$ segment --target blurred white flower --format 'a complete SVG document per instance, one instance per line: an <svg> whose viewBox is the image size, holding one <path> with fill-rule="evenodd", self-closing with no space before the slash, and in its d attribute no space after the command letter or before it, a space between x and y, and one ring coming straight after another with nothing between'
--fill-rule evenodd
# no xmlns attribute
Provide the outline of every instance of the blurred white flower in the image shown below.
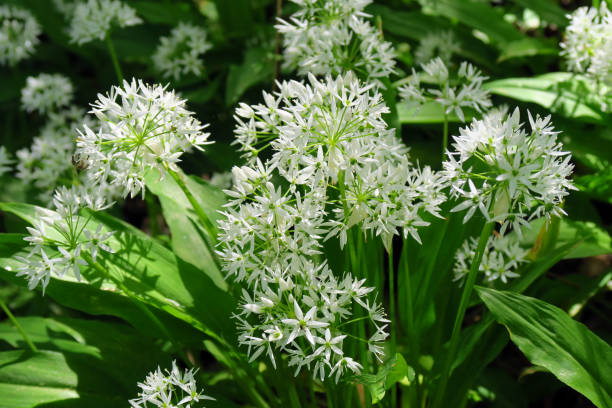
<svg viewBox="0 0 612 408"><path fill-rule="evenodd" d="M188 408L195 407L194 403L196 403L207 400L214 400L214 398L204 395L197 387L195 376L197 369L183 370L179 369L175 361L172 361L172 370L166 370L163 373L160 368L148 374L143 383L137 383L140 389L138 397L129 401L131 407L136 408L159 407L171 407L175 408L182 407Z"/></svg>
<svg viewBox="0 0 612 408"><path fill-rule="evenodd" d="M69 105L73 97L73 86L70 80L62 74L50 74L42 73L35 77L29 76L26 80L26 85L21 91L21 98L22 108L28 112L36 111L43 114L55 111L59 108Z"/></svg>
<svg viewBox="0 0 612 408"><path fill-rule="evenodd" d="M462 62L455 75L451 76L442 58L438 57L422 65L423 73L418 73L414 70L407 84L399 88L400 98L404 101L420 106L429 101L434 101L440 104L444 109L446 114L455 113L461 121L465 121L463 108L471 108L482 113L492 106L489 92L482 88L483 81L487 79L477 68L466 62ZM426 76L429 81L433 81L438 88L425 87L421 85L421 76Z"/></svg>
<svg viewBox="0 0 612 408"><path fill-rule="evenodd" d="M93 129L86 124L78 133L76 155L83 160L91 171L88 172L89 180L95 185L106 183L123 187L123 195L137 195L141 190L144 195L144 179L146 171L151 168L157 168L163 176L167 169L175 170L182 154L194 147L203 151L202 146L212 142L207 141L209 134L202 131L206 127L193 117L193 113L185 109L185 100L180 99L173 91L168 91L166 86L145 84L140 80L134 79L130 82L124 80L123 87L113 86L109 94L105 95L99 94L90 112L96 116L99 122L97 127Z"/></svg>
<svg viewBox="0 0 612 408"><path fill-rule="evenodd" d="M486 245L482 260L479 267L479 271L484 274L484 279L488 282L492 282L499 279L505 284L511 279L520 276L516 271L519 265L527 261L526 256L528 251L521 248L516 240L511 240L508 236L502 237L497 237L492 235L489 239ZM463 246L455 253L454 280L462 280L468 273L477 248L478 240L473 237L464 242Z"/></svg>
<svg viewBox="0 0 612 408"><path fill-rule="evenodd" d="M356 72L361 78L377 85L381 85L380 79L387 77L394 72L395 62L395 53L391 44L381 39L381 34L365 19L371 16L362 11L372 0L328 0L322 1L300 0L291 0L301 7L288 21L280 19L276 27L283 36L283 68L297 69L299 74L304 76L310 73L317 75L336 75L351 71Z"/></svg>
<svg viewBox="0 0 612 408"><path fill-rule="evenodd" d="M37 21L29 11L20 7L5 5L0 6L0 64L14 66L20 61L27 58L33 54L35 49L39 42L38 36L41 34L41 29Z"/></svg>
<svg viewBox="0 0 612 408"><path fill-rule="evenodd" d="M202 55L212 47L212 44L207 41L207 32L202 28L189 23L182 22L171 31L169 36L160 38L160 43L152 57L153 62L156 70L162 73L164 77L171 77L177 80L190 73L199 76L204 72L204 65L201 59Z"/></svg>
<svg viewBox="0 0 612 408"><path fill-rule="evenodd" d="M612 14L608 9L605 1L602 1L599 8L587 7L580 7L571 14L567 16L570 21L565 34L565 38L561 45L562 50L561 55L565 56L569 69L573 71L586 74L598 80L604 80L609 79L612 72Z"/></svg>
<svg viewBox="0 0 612 408"><path fill-rule="evenodd" d="M449 30L450 31L433 31L428 33L421 39L417 48L414 54L415 62L422 64L426 63L434 58L439 57L444 64L449 64L453 55L457 53L460 49L460 45L456 40L453 32Z"/></svg>
<svg viewBox="0 0 612 408"><path fill-rule="evenodd" d="M544 118L528 116L532 130L528 132L523 129L518 108L506 119L500 114L490 115L481 120L474 120L470 126L460 129L460 136L454 136L453 151L447 151L447 160L443 163L445 180L451 184L451 196L462 201L451 211L460 211L469 209L463 221L468 220L478 208L486 220L499 221L502 225L501 234L511 225L520 234L522 225L534 218L565 214L562 208L562 203L569 190L575 188L569 179L573 169L569 152L564 152L550 121L550 116Z"/></svg>
<svg viewBox="0 0 612 408"><path fill-rule="evenodd" d="M69 30L71 42L81 45L97 39L104 40L113 27L118 27L122 28L136 25L143 22L136 14L135 10L131 7L119 0L89 0L86 2L79 2L75 5Z"/></svg>

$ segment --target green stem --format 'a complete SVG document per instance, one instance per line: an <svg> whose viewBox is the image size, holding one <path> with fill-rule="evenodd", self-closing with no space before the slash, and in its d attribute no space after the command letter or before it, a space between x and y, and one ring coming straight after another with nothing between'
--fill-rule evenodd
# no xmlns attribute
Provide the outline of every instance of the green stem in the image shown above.
<svg viewBox="0 0 612 408"><path fill-rule="evenodd" d="M457 349L459 342L461 328L478 273L479 268L488 240L494 229L494 222L487 222L482 229L478 243L463 290L453 327L448 352L445 359L440 385L437 387L436 396L433 407L440 407L444 399L444 394L451 372L451 368Z"/></svg>
<svg viewBox="0 0 612 408"><path fill-rule="evenodd" d="M25 341L32 352L37 353L38 351L37 347L36 347L27 334L23 329L5 303L1 298L0 301L0 306L17 329Z"/></svg>
<svg viewBox="0 0 612 408"><path fill-rule="evenodd" d="M106 36L106 41L114 68L116 75L120 85L123 83L123 75L121 69L115 49L114 45L109 32Z"/></svg>
<svg viewBox="0 0 612 408"><path fill-rule="evenodd" d="M391 322L390 326L391 336L391 356L396 352L396 334L395 325L397 324L397 320L395 317L395 290L394 279L395 281L394 269L393 244L391 243L388 250L388 268L389 302L389 319ZM391 407L395 408L397 404L397 388L395 382L391 389Z"/></svg>
<svg viewBox="0 0 612 408"><path fill-rule="evenodd" d="M207 233L210 239L213 244L216 242L217 234L216 228L212 223L209 218L191 192L188 188L183 179L183 175L168 168L168 172L172 177L181 189L190 203L194 211L198 217ZM211 251L211 256L215 252ZM216 259L216 257L212 256Z"/></svg>
<svg viewBox="0 0 612 408"><path fill-rule="evenodd" d="M442 160L444 163L446 151L448 147L448 131L449 133L448 126L449 128L448 120L448 116L445 112L444 114L443 133L442 155Z"/></svg>

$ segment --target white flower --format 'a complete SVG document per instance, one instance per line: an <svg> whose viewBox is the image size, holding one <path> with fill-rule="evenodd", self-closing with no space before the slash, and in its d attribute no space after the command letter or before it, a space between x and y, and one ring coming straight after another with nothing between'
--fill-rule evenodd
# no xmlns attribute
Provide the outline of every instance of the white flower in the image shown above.
<svg viewBox="0 0 612 408"><path fill-rule="evenodd" d="M422 64L426 63L436 57L439 57L444 64L449 64L453 55L460 51L460 46L456 41L455 37L452 31L432 31L422 37L414 54L416 62Z"/></svg>
<svg viewBox="0 0 612 408"><path fill-rule="evenodd" d="M75 6L70 25L69 32L71 42L81 45L94 40L104 40L113 27L118 27L122 28L135 25L142 23L142 21L136 14L135 10L131 7L119 0L89 0L86 2L80 2Z"/></svg>
<svg viewBox="0 0 612 408"><path fill-rule="evenodd" d="M362 78L381 86L380 79L387 77L394 72L395 62L395 53L390 43L382 40L381 35L365 18L371 17L362 11L372 0L337 0L313 1L291 0L301 8L287 21L281 19L276 27L283 36L284 55L283 66L290 69L298 69L298 73L305 76L309 73L316 75L338 75L350 70L358 73Z"/></svg>
<svg viewBox="0 0 612 408"><path fill-rule="evenodd" d="M41 29L37 21L30 12L22 8L13 6L4 5L0 7L0 64L14 66L20 61L31 56L39 42L38 38L41 33Z"/></svg>
<svg viewBox="0 0 612 408"><path fill-rule="evenodd" d="M29 112L37 111L42 114L55 111L59 108L69 105L73 97L73 86L69 79L63 75L59 74L50 74L42 73L35 77L29 76L26 81L26 85L21 91L21 98L22 108Z"/></svg>
<svg viewBox="0 0 612 408"><path fill-rule="evenodd" d="M114 251L104 243L114 232L108 231L103 233L100 225L93 235L89 229L90 218L81 217L78 213L81 208L87 207L95 210L99 209L91 206L92 199L88 197L85 189L74 187L70 189L64 187L58 189L55 193L53 201L55 211L39 208L36 214L36 220L32 227L27 228L29 235L23 239L28 242L31 248L28 254L24 257L16 257L21 263L18 269L17 276L25 275L29 282L28 287L33 290L41 281L43 294L52 274L62 278L67 271L71 271L77 280L81 280L80 266L88 264L82 254L87 251L90 256L95 257L99 249L108 252Z"/></svg>
<svg viewBox="0 0 612 408"><path fill-rule="evenodd" d="M443 163L445 180L451 184L451 196L462 201L451 211L460 211L469 209L464 221L470 218L477 208L487 220L499 221L502 225L501 234L511 225L520 233L520 228L530 219L538 217L564 214L561 204L569 189L575 189L569 178L573 169L569 152L564 152L550 123L550 116L544 118L528 116L532 131L528 132L523 129L518 108L506 120L502 114L490 115L481 120L474 120L470 126L460 129L460 135L454 137L454 151L447 151L447 161Z"/></svg>
<svg viewBox="0 0 612 408"><path fill-rule="evenodd" d="M183 407L188 408L194 406L193 403L208 400L214 400L214 398L204 395L203 392L198 390L195 378L198 369L180 370L174 360L171 369L164 372L158 367L156 371L149 373L146 377L144 383L137 383L140 389L139 396L129 401L131 407L135 408L158 407Z"/></svg>
<svg viewBox="0 0 612 408"><path fill-rule="evenodd" d="M94 130L85 124L78 133L76 154L83 159L91 170L88 174L90 181L97 186L103 183L122 186L124 196L129 194L133 196L144 190L144 175L149 168L157 168L163 175L167 169L176 169L182 154L194 147L202 151L202 146L211 143L207 141L209 134L202 131L206 127L193 117L193 113L185 109L185 100L180 99L173 91L166 90L167 86L149 85L134 79L130 82L125 80L122 87L113 86L109 94L105 95L100 94L91 111L99 120L99 127Z"/></svg>
<svg viewBox="0 0 612 408"><path fill-rule="evenodd" d="M182 22L171 31L169 36L160 38L160 43L152 57L153 62L156 70L162 73L166 77L171 77L176 80L189 73L199 76L204 72L204 65L201 59L202 55L213 46L207 40L207 32L202 28L189 23Z"/></svg>
<svg viewBox="0 0 612 408"><path fill-rule="evenodd" d="M447 67L441 58L438 57L421 66L425 75L435 82L439 88L425 88L421 86L420 74L414 71L408 83L399 88L400 98L404 101L420 106L429 101L434 101L440 104L445 110L445 114L455 113L461 121L465 121L463 109L467 107L482 113L492 106L489 93L482 88L483 81L487 79L477 68L466 62L462 62L455 76L451 77Z"/></svg>
<svg viewBox="0 0 612 408"><path fill-rule="evenodd" d="M486 245L482 260L479 267L479 271L483 273L487 282L492 282L498 279L506 284L509 279L518 277L520 275L515 272L519 265L527 261L526 256L528 251L521 248L516 240L510 240L509 236L501 237L491 236ZM474 257L478 242L477 239L472 237L464 242L462 246L455 255L455 263L454 270L455 280L463 279L468 273L471 266L471 262Z"/></svg>
<svg viewBox="0 0 612 408"><path fill-rule="evenodd" d="M605 1L602 1L599 9L588 7L580 7L571 14L567 16L570 21L565 34L565 38L561 45L562 50L561 55L565 56L569 69L576 72L585 73L599 80L609 79L612 71L612 14L608 9Z"/></svg>

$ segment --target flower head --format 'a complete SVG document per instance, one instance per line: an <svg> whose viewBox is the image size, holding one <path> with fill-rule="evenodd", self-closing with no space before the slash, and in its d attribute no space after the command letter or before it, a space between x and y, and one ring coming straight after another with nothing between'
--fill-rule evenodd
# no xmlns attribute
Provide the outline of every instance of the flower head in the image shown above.
<svg viewBox="0 0 612 408"><path fill-rule="evenodd" d="M280 20L276 27L283 36L284 53L283 66L290 69L297 69L300 75L311 73L315 75L336 75L351 71L358 73L361 78L380 85L380 79L394 72L395 62L395 54L391 44L382 40L380 33L365 19L371 16L362 11L372 0L329 0L323 1L301 0L291 0L301 8L291 17L290 21Z"/></svg>
<svg viewBox="0 0 612 408"><path fill-rule="evenodd" d="M573 71L586 74L600 80L609 79L612 69L612 14L608 9L605 1L602 1L599 8L589 7L581 7L568 16L570 21L565 34L565 38L561 45L562 50L561 54L565 56L569 69Z"/></svg>
<svg viewBox="0 0 612 408"><path fill-rule="evenodd" d="M71 42L81 45L97 39L104 40L113 27L118 27L122 28L135 25L142 23L142 21L136 14L135 10L131 7L119 0L89 0L86 2L79 2L74 8L69 31Z"/></svg>
<svg viewBox="0 0 612 408"><path fill-rule="evenodd" d="M171 77L177 80L183 76L188 74L201 75L204 70L204 66L201 58L212 46L207 40L207 33L203 28L187 23L182 22L171 31L169 36L161 38L160 42L152 58L156 70L160 72L166 77Z"/></svg>
<svg viewBox="0 0 612 408"><path fill-rule="evenodd" d="M30 12L25 9L18 7L5 5L0 7L0 64L13 66L32 55L39 41L38 37L41 33L41 29L37 21Z"/></svg>
<svg viewBox="0 0 612 408"><path fill-rule="evenodd" d="M455 37L452 31L434 31L425 35L421 40L414 54L416 62L424 64L437 57L439 57L444 64L449 64L452 57L455 54L460 50L460 46L456 41Z"/></svg>
<svg viewBox="0 0 612 408"><path fill-rule="evenodd" d="M78 133L76 154L86 162L88 167L93 170L89 174L90 180L95 184L105 183L123 186L123 196L129 195L133 196L143 191L145 174L148 169L154 168L159 169L162 175L168 169L175 169L183 153L193 147L202 150L202 146L211 143L207 141L209 134L202 131L206 127L193 117L193 113L185 109L185 100L181 99L173 92L160 85L149 85L134 79L130 82L125 80L122 87L114 86L106 96L100 94L91 111L99 120L99 125L95 130L86 125Z"/></svg>
<svg viewBox="0 0 612 408"><path fill-rule="evenodd" d="M193 407L195 403L206 400L214 400L214 398L204 395L197 387L195 376L197 369L183 370L179 369L175 361L173 361L171 370L162 371L159 367L154 371L147 375L144 382L137 384L140 389L139 396L129 401L131 407L135 408L158 407Z"/></svg>
<svg viewBox="0 0 612 408"><path fill-rule="evenodd" d="M487 220L499 221L502 225L502 234L511 224L520 234L520 227L533 218L539 217L564 214L561 204L569 189L575 189L569 178L573 169L569 152L564 152L550 121L550 116L543 118L529 116L531 130L527 131L522 127L518 108L506 118L501 114L490 115L481 120L474 120L470 126L460 129L460 135L454 137L454 151L447 151L447 159L444 163L444 176L451 186L451 196L462 201L452 211L469 210L463 220L467 221L478 208Z"/></svg>
<svg viewBox="0 0 612 408"><path fill-rule="evenodd" d="M21 91L21 98L22 108L29 112L37 111L42 114L54 111L62 107L69 105L73 97L73 86L69 79L63 75L59 74L50 74L42 73L35 77L29 76L26 81L26 85Z"/></svg>

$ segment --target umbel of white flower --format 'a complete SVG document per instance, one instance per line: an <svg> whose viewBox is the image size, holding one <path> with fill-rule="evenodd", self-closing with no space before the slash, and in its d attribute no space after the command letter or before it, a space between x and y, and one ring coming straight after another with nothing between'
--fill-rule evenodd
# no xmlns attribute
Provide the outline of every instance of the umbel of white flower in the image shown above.
<svg viewBox="0 0 612 408"><path fill-rule="evenodd" d="M447 151L447 160L443 163L445 180L450 183L450 196L461 202L451 211L460 211L467 210L464 221L468 220L478 209L487 220L500 222L502 235L510 225L520 234L522 226L532 219L542 217L558 216L565 213L562 208L562 202L570 189L575 189L569 178L573 169L569 152L564 152L550 121L550 116L545 118L533 117L529 114L530 131L525 130L520 120L519 108L516 108L514 112L506 118L501 114L489 115L481 120L474 120L470 126L460 129L460 136L454 136L453 151Z"/></svg>
<svg viewBox="0 0 612 408"><path fill-rule="evenodd" d="M492 235L487 242L484 252L482 260L479 266L479 271L483 274L486 282L493 282L500 279L505 285L509 279L518 277L519 275L516 271L519 265L527 261L526 256L528 251L520 247L518 240L510 238L509 235L497 237ZM467 276L477 248L478 240L472 237L463 243L462 247L455 253L454 280L460 280Z"/></svg>
<svg viewBox="0 0 612 408"><path fill-rule="evenodd" d="M565 38L561 45L562 50L561 55L565 56L569 69L573 71L586 74L600 81L609 79L612 72L612 13L608 9L605 1L602 1L599 8L581 7L568 16L570 21L565 33Z"/></svg>
<svg viewBox="0 0 612 408"><path fill-rule="evenodd" d="M310 73L317 75L337 75L351 70L357 72L362 79L379 84L381 79L394 72L395 62L395 53L390 43L382 40L381 35L366 19L371 17L362 11L372 0L291 0L301 7L288 21L280 19L276 28L283 36L283 68L296 69L301 76Z"/></svg>
<svg viewBox="0 0 612 408"><path fill-rule="evenodd" d="M81 280L80 267L88 264L82 255L87 254L94 262L100 251L114 252L105 242L112 236L113 231L103 231L100 223L95 230L91 227L90 218L81 217L78 213L81 208L89 208L95 210L100 210L107 207L102 197L89 194L86 189L79 187L73 187L69 189L62 187L55 192L53 203L55 210L38 208L33 226L27 228L29 235L23 239L29 243L30 249L27 255L23 257L15 257L21 263L17 271L17 276L25 276L28 280L28 289L33 289L40 283L44 292L52 275L62 277L68 272L72 273L77 280Z"/></svg>
<svg viewBox="0 0 612 408"><path fill-rule="evenodd" d="M71 20L69 31L71 42L81 45L96 40L104 40L113 27L118 27L122 28L135 25L142 23L142 21L136 14L135 10L131 7L119 0L89 0L86 2L79 2L75 5Z"/></svg>
<svg viewBox="0 0 612 408"><path fill-rule="evenodd" d="M137 384L140 389L139 396L129 401L131 407L135 408L172 407L176 408L181 407L204 407L201 405L193 405L196 403L207 400L214 400L214 398L205 395L198 389L195 377L197 369L183 370L179 369L175 361L173 361L171 370L162 371L159 367L154 371L147 375L144 382Z"/></svg>
<svg viewBox="0 0 612 408"><path fill-rule="evenodd" d="M419 107L428 102L434 101L440 104L444 109L446 114L455 113L461 121L465 121L463 109L469 107L481 113L491 107L490 95L488 91L482 88L483 81L487 79L477 68L466 62L462 62L455 76L450 76L448 68L440 57L438 57L422 65L423 73L418 73L414 70L407 84L399 88L400 98L404 101L415 104ZM436 88L425 87L421 85L421 76L425 76L437 86Z"/></svg>
<svg viewBox="0 0 612 408"><path fill-rule="evenodd" d="M202 28L189 23L182 22L171 31L169 36L160 38L160 43L152 57L153 62L156 70L162 73L166 78L171 77L177 80L188 74L201 75L204 70L204 65L201 58L203 54L211 48L212 44L207 41L207 32Z"/></svg>
<svg viewBox="0 0 612 408"><path fill-rule="evenodd" d="M414 53L415 62L422 64L426 63L437 57L441 59L444 64L449 64L453 55L460 51L460 46L451 30L445 31L433 31L428 33L420 40L419 44Z"/></svg>
<svg viewBox="0 0 612 408"><path fill-rule="evenodd" d="M36 111L42 114L56 111L59 108L69 105L73 97L73 86L70 80L62 74L50 74L42 73L37 76L31 76L26 79L26 85L21 91L21 100L22 108L28 112L32 112Z"/></svg>
<svg viewBox="0 0 612 408"><path fill-rule="evenodd" d="M20 7L4 5L0 7L0 64L14 66L19 62L31 56L39 42L38 36L42 33L37 21L29 11Z"/></svg>
<svg viewBox="0 0 612 408"><path fill-rule="evenodd" d="M407 149L396 137L393 129L389 129L382 115L388 112L380 94L371 85L363 86L351 72L343 76L319 80L310 74L308 83L292 81L279 84L279 91L273 95L264 92L264 104L249 106L242 103L236 111L237 127L235 131L236 141L245 158L253 166L258 153L267 148L272 149L269 167L277 170L287 181L294 192L300 186L325 198L329 186L338 193L327 205L334 219L329 221L328 238L339 234L341 245L345 244L347 229L359 224L364 232L373 231L388 247L392 237L402 231L405 238L409 233L418 241L417 227L426 225L420 214L421 209L438 216L439 205L445 200L438 174L427 168L421 170L413 166L408 159Z"/></svg>
<svg viewBox="0 0 612 408"><path fill-rule="evenodd" d="M91 111L100 121L94 130L86 125L78 133L76 154L88 164L90 181L97 186L104 183L123 186L123 196L143 193L145 172L150 169L158 169L163 176L168 169L175 170L182 154L193 147L202 150L202 146L211 143L207 141L209 134L202 131L206 126L201 124L185 106L185 100L181 99L172 91L167 90L167 86L150 85L134 79L130 82L125 80L122 87L114 86L107 95L100 94Z"/></svg>

